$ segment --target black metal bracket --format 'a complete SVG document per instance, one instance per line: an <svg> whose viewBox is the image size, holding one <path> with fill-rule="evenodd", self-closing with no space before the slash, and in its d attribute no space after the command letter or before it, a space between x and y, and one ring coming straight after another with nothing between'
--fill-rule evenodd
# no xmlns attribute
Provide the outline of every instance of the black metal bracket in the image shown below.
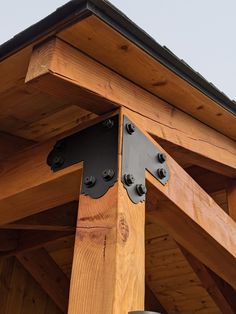
<svg viewBox="0 0 236 314"><path fill-rule="evenodd" d="M98 198L104 195L108 190L117 181L118 173L118 142L119 116L117 115L106 120L58 141L48 156L47 161L48 164L54 172L58 171L80 162L84 161L83 170L83 179L81 193L89 196L93 198ZM149 171L160 183L164 185L168 182L170 174L166 161L166 155L157 148L128 118L124 116L123 127L122 171L122 182L131 200L135 203L144 202L146 197L145 170Z"/></svg>
<svg viewBox="0 0 236 314"><path fill-rule="evenodd" d="M83 172L83 180L81 192L83 194L91 196L93 198L98 198L105 194L112 185L117 181L118 163L118 126L119 120L117 115L104 121L65 138L57 142L47 158L47 162L48 164L54 172L61 170L74 164L84 161Z"/></svg>
<svg viewBox="0 0 236 314"><path fill-rule="evenodd" d="M127 191L130 198L134 203L138 203L144 201L146 197L145 174L146 170L150 172L160 183L164 185L168 182L170 175L169 169L166 162L166 156L164 153L157 149L155 145L124 115L123 132L123 140L122 163L122 181L124 186Z"/></svg>

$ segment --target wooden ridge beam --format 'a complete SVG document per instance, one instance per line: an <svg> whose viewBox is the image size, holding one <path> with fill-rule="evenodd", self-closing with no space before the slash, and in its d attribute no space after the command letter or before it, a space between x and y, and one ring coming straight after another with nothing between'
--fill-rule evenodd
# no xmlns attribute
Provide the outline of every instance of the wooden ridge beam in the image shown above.
<svg viewBox="0 0 236 314"><path fill-rule="evenodd" d="M31 275L40 286L49 296L63 313L67 313L68 304L69 284L69 280L67 277L47 252L47 251L43 248L29 252L25 252L17 255L17 259L21 264Z"/></svg>
<svg viewBox="0 0 236 314"><path fill-rule="evenodd" d="M228 284L208 268L203 264L196 258L182 247L180 245L180 249L194 271L197 275L201 281L203 285L219 308L224 314L232 314L236 313L236 291Z"/></svg>
<svg viewBox="0 0 236 314"><path fill-rule="evenodd" d="M89 110L96 113L100 110L103 112L112 107L114 108L123 106L133 111L132 118L139 120L143 127L150 133L161 139L165 140L176 145L183 150L182 155L189 155L192 162L231 177L236 177L236 143L232 140L172 106L115 73L59 39L54 39L34 49L30 62L26 79L26 84L32 84L35 88L57 97L67 99L72 97L74 101L81 94L87 93L88 100L91 93L105 104L104 100L109 101L109 106L105 108L100 103L90 104Z"/></svg>

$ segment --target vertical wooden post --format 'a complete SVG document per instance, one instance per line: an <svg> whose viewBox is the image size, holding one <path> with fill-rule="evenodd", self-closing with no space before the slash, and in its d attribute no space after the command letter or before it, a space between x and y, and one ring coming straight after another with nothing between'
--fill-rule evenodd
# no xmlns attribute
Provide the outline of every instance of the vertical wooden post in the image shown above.
<svg viewBox="0 0 236 314"><path fill-rule="evenodd" d="M130 310L144 310L144 289L145 285L144 272L144 229L145 203L137 204L132 203L127 194L119 179L118 181L104 196L98 199L93 199L88 196L80 195L76 235L69 301L69 314L127 314Z"/></svg>
<svg viewBox="0 0 236 314"><path fill-rule="evenodd" d="M236 221L236 180L230 180L230 181L227 188L227 195L228 205L229 215L230 215L232 219Z"/></svg>

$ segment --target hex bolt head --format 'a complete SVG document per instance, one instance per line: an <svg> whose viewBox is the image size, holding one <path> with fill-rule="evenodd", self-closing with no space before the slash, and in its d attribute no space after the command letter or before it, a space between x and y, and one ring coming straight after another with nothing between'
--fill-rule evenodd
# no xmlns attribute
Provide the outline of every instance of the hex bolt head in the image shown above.
<svg viewBox="0 0 236 314"><path fill-rule="evenodd" d="M141 196L145 195L147 193L147 189L145 185L143 184L138 184L137 186L136 184L136 189L137 193Z"/></svg>
<svg viewBox="0 0 236 314"><path fill-rule="evenodd" d="M96 181L96 178L93 176L87 176L86 178L85 176L84 183L87 187L91 187L95 185Z"/></svg>
<svg viewBox="0 0 236 314"><path fill-rule="evenodd" d="M167 172L164 168L160 168L157 170L157 174L160 179L162 179L166 177L167 176Z"/></svg>
<svg viewBox="0 0 236 314"><path fill-rule="evenodd" d="M134 185L135 180L134 176L131 174L125 174L124 176L124 180L126 184L126 185L131 186L133 183Z"/></svg>
<svg viewBox="0 0 236 314"><path fill-rule="evenodd" d="M135 131L135 125L131 123L127 123L126 125L126 129L129 134L133 134Z"/></svg>
<svg viewBox="0 0 236 314"><path fill-rule="evenodd" d="M103 122L103 127L110 129L111 128L114 126L114 121L112 119L108 119Z"/></svg>
<svg viewBox="0 0 236 314"><path fill-rule="evenodd" d="M64 164L64 160L62 156L60 155L55 155L52 160L51 165L53 168L57 168L63 165Z"/></svg>
<svg viewBox="0 0 236 314"><path fill-rule="evenodd" d="M162 163L164 163L166 160L167 159L166 154L162 153L158 153L157 157L159 162Z"/></svg>
<svg viewBox="0 0 236 314"><path fill-rule="evenodd" d="M105 169L102 174L103 178L105 181L109 181L113 178L115 173L113 169Z"/></svg>

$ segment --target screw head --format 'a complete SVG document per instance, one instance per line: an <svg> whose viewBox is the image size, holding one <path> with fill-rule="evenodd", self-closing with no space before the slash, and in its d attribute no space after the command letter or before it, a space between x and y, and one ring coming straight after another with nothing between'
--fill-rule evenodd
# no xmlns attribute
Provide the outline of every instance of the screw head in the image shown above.
<svg viewBox="0 0 236 314"><path fill-rule="evenodd" d="M135 179L133 175L131 174L125 174L124 176L124 180L126 184L126 185L131 186L135 181Z"/></svg>
<svg viewBox="0 0 236 314"><path fill-rule="evenodd" d="M157 170L157 174L160 179L162 179L166 177L167 176L167 172L164 168L160 168Z"/></svg>
<svg viewBox="0 0 236 314"><path fill-rule="evenodd" d="M114 177L114 173L115 174L113 169L105 169L102 174L103 177L105 181L109 181Z"/></svg>
<svg viewBox="0 0 236 314"><path fill-rule="evenodd" d="M127 123L126 125L126 129L129 134L133 134L135 131L135 125L131 123Z"/></svg>
<svg viewBox="0 0 236 314"><path fill-rule="evenodd" d="M110 119L108 119L103 122L103 127L110 129L111 128L114 126L114 121Z"/></svg>
<svg viewBox="0 0 236 314"><path fill-rule="evenodd" d="M157 157L159 162L162 163L164 163L166 160L167 159L166 154L162 153L158 153Z"/></svg>
<svg viewBox="0 0 236 314"><path fill-rule="evenodd" d="M87 176L86 178L85 176L84 183L87 187L91 187L95 185L96 181L96 178L93 176Z"/></svg>
<svg viewBox="0 0 236 314"><path fill-rule="evenodd" d="M52 160L51 162L51 166L54 168L57 168L63 165L64 164L64 160L62 156L60 155L55 155Z"/></svg>
<svg viewBox="0 0 236 314"><path fill-rule="evenodd" d="M137 186L136 184L136 189L137 193L141 196L145 195L147 193L147 189L145 185L143 184L138 184Z"/></svg>

